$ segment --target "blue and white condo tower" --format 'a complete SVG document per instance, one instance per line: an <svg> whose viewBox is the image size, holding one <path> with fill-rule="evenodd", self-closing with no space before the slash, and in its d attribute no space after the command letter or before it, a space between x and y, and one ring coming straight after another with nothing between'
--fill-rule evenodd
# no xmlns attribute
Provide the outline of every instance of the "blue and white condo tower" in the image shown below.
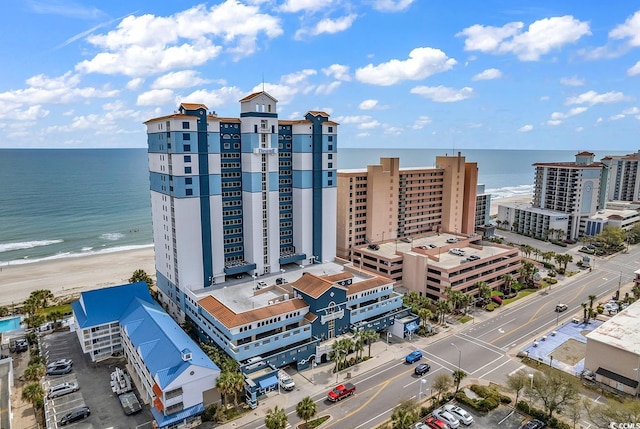
<svg viewBox="0 0 640 429"><path fill-rule="evenodd" d="M302 120L278 120L277 100L265 92L256 92L240 100L240 118L222 118L202 104L182 103L174 114L147 120L151 200L157 281L162 300L174 316L184 317L186 291L199 291L244 274L259 276L280 271L285 264L305 265L334 259L336 246L337 123L330 121L328 114L318 111L309 111Z"/></svg>

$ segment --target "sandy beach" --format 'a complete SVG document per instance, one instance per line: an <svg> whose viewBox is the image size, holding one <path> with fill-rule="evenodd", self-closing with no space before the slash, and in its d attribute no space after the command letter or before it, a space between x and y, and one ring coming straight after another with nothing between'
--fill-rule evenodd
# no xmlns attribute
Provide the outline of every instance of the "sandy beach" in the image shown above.
<svg viewBox="0 0 640 429"><path fill-rule="evenodd" d="M155 279L154 249L150 247L146 248L71 258L63 258L47 261L3 266L0 272L0 305L4 306L21 303L35 290L42 289L51 290L56 297L77 296L81 291L97 289L102 287L127 283L129 279L135 270L141 269Z"/></svg>

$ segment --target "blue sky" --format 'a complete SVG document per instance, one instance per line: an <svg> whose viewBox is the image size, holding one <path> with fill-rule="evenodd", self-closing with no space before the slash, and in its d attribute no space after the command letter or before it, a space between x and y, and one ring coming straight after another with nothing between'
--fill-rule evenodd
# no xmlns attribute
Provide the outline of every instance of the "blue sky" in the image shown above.
<svg viewBox="0 0 640 429"><path fill-rule="evenodd" d="M325 110L339 124L340 147L493 149L640 150L640 5L635 1L567 0L546 1L472 0L235 0L201 3L182 1L73 2L64 0L29 0L3 3L0 81L0 148L146 147L145 120L173 112L180 102L203 103L223 117L239 117L239 98L263 88L277 99L280 119L301 119L308 110Z"/></svg>

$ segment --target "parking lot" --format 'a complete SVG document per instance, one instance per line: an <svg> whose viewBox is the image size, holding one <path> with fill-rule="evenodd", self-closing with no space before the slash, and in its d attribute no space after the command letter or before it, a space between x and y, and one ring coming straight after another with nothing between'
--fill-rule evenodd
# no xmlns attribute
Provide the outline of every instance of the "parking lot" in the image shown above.
<svg viewBox="0 0 640 429"><path fill-rule="evenodd" d="M518 412L509 407L501 406L489 413L480 413L465 405L459 405L474 417L474 422L469 427L473 429L519 429L524 422L530 420ZM459 428L464 428L465 426L461 424Z"/></svg>
<svg viewBox="0 0 640 429"><path fill-rule="evenodd" d="M92 363L87 355L83 354L74 332L62 332L45 335L41 337L41 352L48 362L69 358L73 360L73 370L68 374L56 376L46 376L43 386L46 392L50 386L65 382L77 382L81 388L77 391L52 399L45 400L45 415L49 428L58 428L60 420L69 411L85 405L89 407L91 413L88 418L66 426L80 429L129 428L151 428L152 417L148 405L143 407L141 412L129 416L125 415L118 398L111 390L110 381L110 375L116 367L124 369L125 361L123 357L110 359L97 363Z"/></svg>

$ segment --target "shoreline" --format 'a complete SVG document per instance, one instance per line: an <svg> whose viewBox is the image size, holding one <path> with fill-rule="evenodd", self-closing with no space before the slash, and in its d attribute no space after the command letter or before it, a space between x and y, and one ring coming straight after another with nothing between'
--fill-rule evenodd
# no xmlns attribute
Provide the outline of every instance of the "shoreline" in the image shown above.
<svg viewBox="0 0 640 429"><path fill-rule="evenodd" d="M0 306L7 306L19 304L26 300L33 291L40 289L49 289L56 298L78 295L84 291L128 283L128 280L136 269L142 269L155 280L154 247L146 247L139 249L126 250L69 258L62 258L22 264L0 266Z"/></svg>
<svg viewBox="0 0 640 429"><path fill-rule="evenodd" d="M490 215L492 219L496 217L498 213L498 206L503 204L520 203L531 203L533 198L533 194L525 194L516 196L492 199L491 198Z"/></svg>

